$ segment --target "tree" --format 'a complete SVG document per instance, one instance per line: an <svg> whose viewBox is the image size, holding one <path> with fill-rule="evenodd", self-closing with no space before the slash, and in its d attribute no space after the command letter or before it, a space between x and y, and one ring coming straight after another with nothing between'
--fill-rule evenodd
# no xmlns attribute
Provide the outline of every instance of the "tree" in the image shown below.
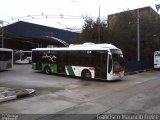
<svg viewBox="0 0 160 120"><path fill-rule="evenodd" d="M116 20L109 32L112 33L111 40L112 38L112 43L123 50L124 55L130 60L137 60L137 15L135 12L129 11L128 12L124 12L119 15ZM141 14L140 17L140 24L139 22L140 28L140 54L141 60L146 60L150 59L154 51L160 49L159 47L160 45L160 22L160 17L155 15L149 14Z"/></svg>
<svg viewBox="0 0 160 120"><path fill-rule="evenodd" d="M120 48L124 52L125 58L126 56L129 60L134 59L135 59L136 55L136 18L135 14L134 14L131 12L124 12L122 13L118 16L117 17L115 22L113 26L112 24L112 28L109 28L110 31L108 31L112 34L111 37L112 41L110 42Z"/></svg>
<svg viewBox="0 0 160 120"><path fill-rule="evenodd" d="M100 43L106 42L107 41L107 37L108 31L107 25L105 21L105 20L100 22L99 24L99 19L98 19L95 21L92 19L88 17L86 17L84 23L84 27L83 25L81 36L80 34L80 38L77 42L76 40L76 43L80 43L89 42L98 43L98 27L100 27Z"/></svg>
<svg viewBox="0 0 160 120"><path fill-rule="evenodd" d="M103 43L111 43L119 48L123 51L125 57L129 60L137 60L137 16L136 12L130 11L129 11L118 14L114 23L111 27L112 28L108 28L107 24L105 21L101 21L100 24L100 38L101 38L100 42ZM160 50L160 23L160 18L158 15L150 14L141 14L140 17L140 54L141 60L146 60L150 59L153 54L154 50ZM99 23L98 18L95 22L93 19L86 17L80 38L77 42L78 43L91 42L98 43L98 27Z"/></svg>

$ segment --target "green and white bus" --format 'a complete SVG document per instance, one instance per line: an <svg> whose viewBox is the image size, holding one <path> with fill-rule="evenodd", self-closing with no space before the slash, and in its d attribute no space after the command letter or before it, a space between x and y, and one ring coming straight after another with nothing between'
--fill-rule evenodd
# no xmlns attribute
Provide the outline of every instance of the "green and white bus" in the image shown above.
<svg viewBox="0 0 160 120"><path fill-rule="evenodd" d="M13 50L11 49L4 48L0 48L0 70L5 70L9 68L12 68L13 64Z"/></svg>
<svg viewBox="0 0 160 120"><path fill-rule="evenodd" d="M59 74L64 74L72 76L76 76L81 77L85 79L89 79L91 78L95 79L114 80L121 79L124 75L124 61L122 51L113 45L111 44L101 44L87 43L83 43L85 44L73 45L68 46L70 47L52 48L40 48L32 49L32 69L36 70L40 70L45 73L48 74L54 73Z"/></svg>

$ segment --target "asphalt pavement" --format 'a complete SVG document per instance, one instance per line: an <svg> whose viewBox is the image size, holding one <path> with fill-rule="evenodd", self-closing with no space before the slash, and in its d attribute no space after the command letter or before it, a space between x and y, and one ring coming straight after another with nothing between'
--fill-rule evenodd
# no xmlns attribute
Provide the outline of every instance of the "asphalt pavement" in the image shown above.
<svg viewBox="0 0 160 120"><path fill-rule="evenodd" d="M13 100L24 97L27 97L35 92L35 90L33 89L27 89L23 88L25 89L19 88L12 88L4 87L0 87L0 102L4 102L8 101ZM140 72L145 72L149 70L143 70L144 71L140 70L142 71L136 71L125 73L125 75L127 75L136 74ZM152 69L148 69L150 70Z"/></svg>
<svg viewBox="0 0 160 120"><path fill-rule="evenodd" d="M16 99L27 95L32 91L36 93L32 97L28 97L24 99L16 100L9 102L5 102L2 100L3 103L0 104L0 112L4 115L0 118L6 119L13 117L17 120L55 120L64 119L68 120L73 119L79 119L77 120L86 119L93 120L108 117L107 115L111 115L118 114L124 115L123 118L128 120L126 115L130 114L157 115L158 119L160 119L159 113L160 109L160 93L159 95L160 87L160 76L159 71L155 71L153 70L140 73L130 75L126 75L121 81L116 81L110 82L97 80L93 80L89 81L71 77L55 75L46 75L36 71L32 71L30 65L25 65L21 66L19 65L15 65L12 70L9 70L4 72L0 72L0 93L1 98L6 98L6 97ZM154 115L152 120L156 120Z"/></svg>

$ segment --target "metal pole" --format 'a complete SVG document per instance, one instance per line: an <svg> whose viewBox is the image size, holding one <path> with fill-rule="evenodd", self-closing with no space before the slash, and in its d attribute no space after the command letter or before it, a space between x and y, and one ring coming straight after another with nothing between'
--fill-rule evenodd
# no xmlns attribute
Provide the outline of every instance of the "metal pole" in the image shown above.
<svg viewBox="0 0 160 120"><path fill-rule="evenodd" d="M98 24L98 43L100 43L100 3L99 5L99 11Z"/></svg>
<svg viewBox="0 0 160 120"><path fill-rule="evenodd" d="M2 43L1 47L3 48L3 43L4 45L3 41L4 43L4 37L3 33L4 35L3 24L3 20L0 20L0 24L2 24L1 31L1 45Z"/></svg>
<svg viewBox="0 0 160 120"><path fill-rule="evenodd" d="M4 46L4 35L3 24L3 20L2 22L2 49Z"/></svg>
<svg viewBox="0 0 160 120"><path fill-rule="evenodd" d="M140 34L139 36L140 31L139 24L139 7L137 10L137 61L140 61L140 36L139 38Z"/></svg>

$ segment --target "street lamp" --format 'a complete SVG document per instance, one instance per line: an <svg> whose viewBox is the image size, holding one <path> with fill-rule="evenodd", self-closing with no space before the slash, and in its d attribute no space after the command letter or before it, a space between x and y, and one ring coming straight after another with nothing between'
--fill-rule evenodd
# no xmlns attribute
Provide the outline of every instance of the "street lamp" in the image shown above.
<svg viewBox="0 0 160 120"><path fill-rule="evenodd" d="M140 39L139 35L140 31L139 26L139 7L137 10L137 61L140 61Z"/></svg>
<svg viewBox="0 0 160 120"><path fill-rule="evenodd" d="M2 25L1 30L2 31L1 36L2 40L1 44L2 44L1 46L3 49L4 45L3 47L4 41L4 35L3 26L3 22L4 21L0 20L0 24Z"/></svg>

